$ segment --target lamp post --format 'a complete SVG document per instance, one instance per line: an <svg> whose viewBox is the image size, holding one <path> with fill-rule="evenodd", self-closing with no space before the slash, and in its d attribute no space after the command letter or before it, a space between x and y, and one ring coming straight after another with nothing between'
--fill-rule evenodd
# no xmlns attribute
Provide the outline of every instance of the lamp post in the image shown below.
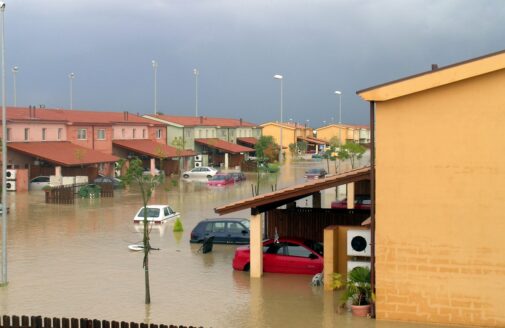
<svg viewBox="0 0 505 328"><path fill-rule="evenodd" d="M340 91L335 91L334 94L339 96L339 115L338 120L339 138L339 144L343 143L342 142L341 137L341 104L342 92Z"/></svg>
<svg viewBox="0 0 505 328"><path fill-rule="evenodd" d="M5 286L7 283L7 251L6 249L7 245L6 241L7 237L7 198L6 185L7 155L7 150L6 143L7 145L6 112L5 89L5 66L4 43L4 19L5 3L0 1L0 9L2 22L1 23L1 40L0 44L1 50L1 70L2 72L1 77L2 91L2 144L2 192L1 190L3 208L2 213L2 274L0 284L0 286Z"/></svg>
<svg viewBox="0 0 505 328"><path fill-rule="evenodd" d="M283 119L283 76L278 74L273 76L274 79L280 80L280 140L279 163L283 162L282 161L282 137L283 131L282 127Z"/></svg>
<svg viewBox="0 0 505 328"><path fill-rule="evenodd" d="M152 60L152 64L154 77L154 115L157 115L157 72L158 62L154 60Z"/></svg>
<svg viewBox="0 0 505 328"><path fill-rule="evenodd" d="M195 68L194 70L193 68L193 73L195 77L195 117L198 117L198 84L199 70Z"/></svg>
<svg viewBox="0 0 505 328"><path fill-rule="evenodd" d="M12 69L13 77L13 87L14 103L14 107L17 107L17 96L16 81L16 77L18 70L19 72L19 68L18 66L14 66Z"/></svg>
<svg viewBox="0 0 505 328"><path fill-rule="evenodd" d="M70 109L73 109L73 81L75 77L75 72L74 74L73 72L69 74L69 78L70 94Z"/></svg>

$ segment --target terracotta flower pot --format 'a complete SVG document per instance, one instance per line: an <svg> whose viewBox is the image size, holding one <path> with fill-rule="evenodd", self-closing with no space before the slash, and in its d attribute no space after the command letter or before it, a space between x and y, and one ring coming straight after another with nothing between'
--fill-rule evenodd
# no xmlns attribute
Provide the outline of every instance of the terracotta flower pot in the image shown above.
<svg viewBox="0 0 505 328"><path fill-rule="evenodd" d="M351 310L353 315L355 316L366 317L370 312L371 305L369 304L367 305L351 305Z"/></svg>

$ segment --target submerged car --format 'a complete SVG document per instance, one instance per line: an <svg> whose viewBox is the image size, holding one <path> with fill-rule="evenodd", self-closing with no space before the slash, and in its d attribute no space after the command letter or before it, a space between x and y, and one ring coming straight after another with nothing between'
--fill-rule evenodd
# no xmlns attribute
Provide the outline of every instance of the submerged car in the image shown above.
<svg viewBox="0 0 505 328"><path fill-rule="evenodd" d="M147 212L142 206L134 217L133 222L136 223L143 223L145 213L147 213L147 219L148 223L164 223L170 220L176 219L176 218L180 217L180 213L173 210L170 206L166 205L148 205L146 208Z"/></svg>
<svg viewBox="0 0 505 328"><path fill-rule="evenodd" d="M244 173L240 172L231 172L229 173L233 178L235 182L237 182L246 180L246 177Z"/></svg>
<svg viewBox="0 0 505 328"><path fill-rule="evenodd" d="M318 168L314 168L307 170L305 173L305 178L310 179L316 179L323 178L325 177L327 173L325 170L326 169Z"/></svg>
<svg viewBox="0 0 505 328"><path fill-rule="evenodd" d="M321 243L297 238L281 238L278 240L268 240L263 243L263 272L297 274L309 274L313 275L323 271L323 246ZM241 246L236 249L233 261L233 269L240 271L248 271L250 268L250 250L249 246Z"/></svg>
<svg viewBox="0 0 505 328"><path fill-rule="evenodd" d="M119 188L122 186L121 180L117 178L108 176L99 176L92 182L95 184L112 184L114 189Z"/></svg>
<svg viewBox="0 0 505 328"><path fill-rule="evenodd" d="M229 174L216 174L208 180L208 185L213 186L223 186L229 184L233 184L235 181L233 177Z"/></svg>
<svg viewBox="0 0 505 328"><path fill-rule="evenodd" d="M367 210L371 209L371 199L370 195L355 195L354 208L355 209L367 209ZM331 208L336 209L347 209L347 198L344 199L331 202Z"/></svg>
<svg viewBox="0 0 505 328"><path fill-rule="evenodd" d="M248 244L250 239L249 232L249 220L244 218L217 218L213 219L206 219L198 223L192 231L190 237L190 243L202 243L207 238L214 237L213 241L214 243L233 244Z"/></svg>
<svg viewBox="0 0 505 328"><path fill-rule="evenodd" d="M48 176L39 176L30 180L29 186L29 190L41 190L45 187L50 185L50 177Z"/></svg>
<svg viewBox="0 0 505 328"><path fill-rule="evenodd" d="M217 174L219 171L215 169L210 167L203 166L201 167L196 167L193 169L189 171L183 172L182 176L187 179L188 178L210 178Z"/></svg>

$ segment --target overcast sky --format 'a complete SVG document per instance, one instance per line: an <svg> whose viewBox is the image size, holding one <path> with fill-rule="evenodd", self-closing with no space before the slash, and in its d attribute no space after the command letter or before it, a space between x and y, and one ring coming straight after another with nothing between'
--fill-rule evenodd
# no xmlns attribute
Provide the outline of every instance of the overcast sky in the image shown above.
<svg viewBox="0 0 505 328"><path fill-rule="evenodd" d="M355 95L357 90L428 70L433 62L443 66L505 49L505 0L202 0L45 0L7 1L5 15L5 41L7 104L14 105L12 66L20 67L16 77L18 106L41 105L57 108L70 108L69 73L74 72L73 89L73 109L153 113L154 90L152 59L158 60L158 110L166 114L195 115L195 79L192 69L199 68L199 115L241 118L257 123L280 119L280 81L272 78L274 74L284 75L284 119L305 123L308 119L312 127L338 120L339 100L334 91L342 91L342 122L368 125L368 104Z"/></svg>

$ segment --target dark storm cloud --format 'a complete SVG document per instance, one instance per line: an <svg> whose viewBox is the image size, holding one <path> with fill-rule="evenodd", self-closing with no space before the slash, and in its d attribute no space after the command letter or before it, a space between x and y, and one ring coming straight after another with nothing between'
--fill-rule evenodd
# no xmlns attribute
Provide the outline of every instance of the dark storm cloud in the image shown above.
<svg viewBox="0 0 505 328"><path fill-rule="evenodd" d="M153 112L153 76L151 60L158 60L159 111L190 116L194 113L195 90L193 68L199 67L199 108L202 115L239 117L256 122L279 119L279 81L272 79L274 74L284 74L284 119L310 123L314 127L337 119L338 99L332 92L343 91L342 108L344 122L368 123L367 104L354 95L357 90L429 69L431 63L445 65L504 49L503 19L505 11L502 1L445 0L419 1L255 0L103 1L7 1L6 18L6 42L8 103L12 105L12 65L20 66L17 77L18 105L43 104L50 107L69 107L69 72L75 72L74 89L74 108L100 110L125 110L142 113Z"/></svg>

